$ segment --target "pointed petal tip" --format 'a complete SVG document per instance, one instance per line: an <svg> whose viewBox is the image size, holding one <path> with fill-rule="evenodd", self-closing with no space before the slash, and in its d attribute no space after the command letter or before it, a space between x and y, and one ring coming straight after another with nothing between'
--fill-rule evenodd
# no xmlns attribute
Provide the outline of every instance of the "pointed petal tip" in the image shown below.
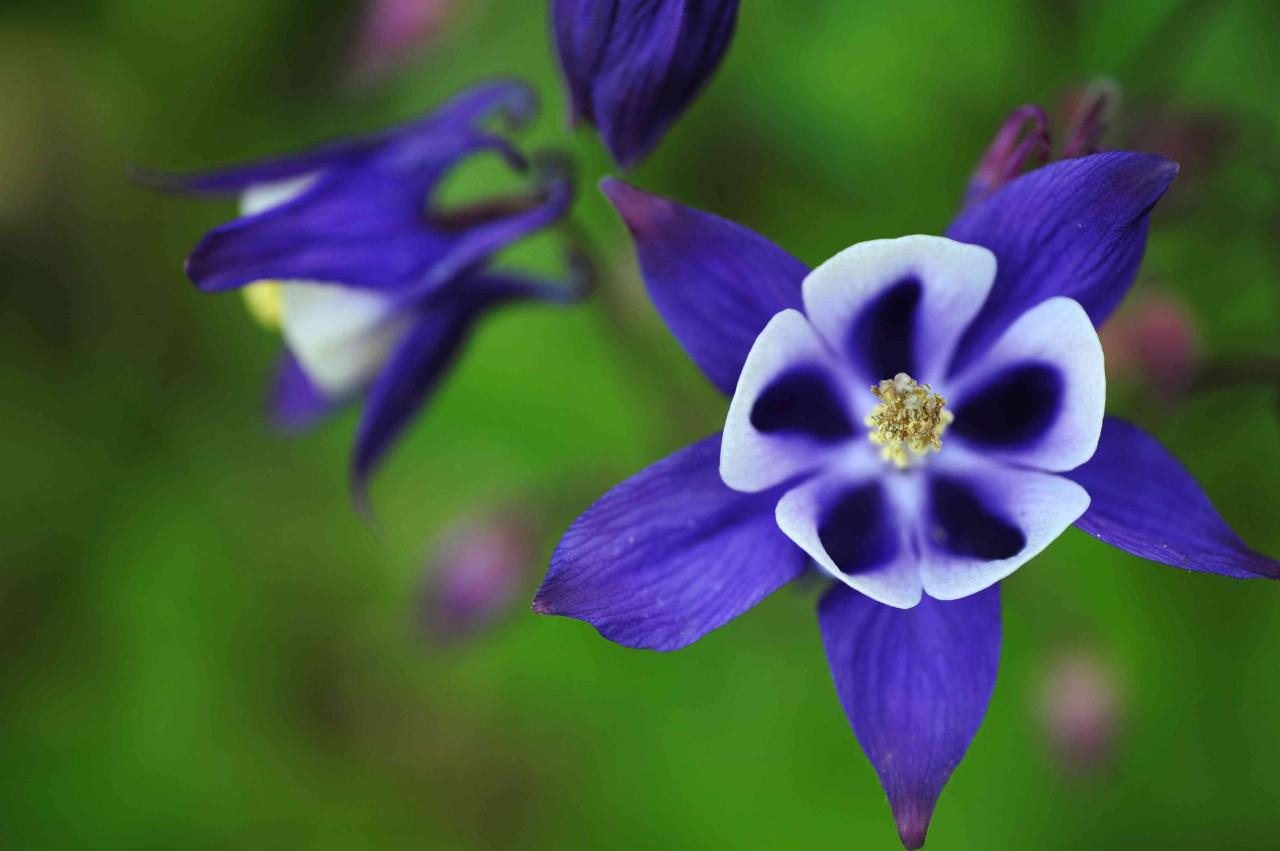
<svg viewBox="0 0 1280 851"><path fill-rule="evenodd" d="M670 207L670 202L663 198L643 191L616 177L606 176L600 180L600 188L612 204L630 231L637 236L653 230L660 219L663 212Z"/></svg>
<svg viewBox="0 0 1280 851"><path fill-rule="evenodd" d="M915 802L907 805L901 810L895 810L894 817L900 840L907 851L916 851L925 845L932 814L931 811L922 809Z"/></svg>

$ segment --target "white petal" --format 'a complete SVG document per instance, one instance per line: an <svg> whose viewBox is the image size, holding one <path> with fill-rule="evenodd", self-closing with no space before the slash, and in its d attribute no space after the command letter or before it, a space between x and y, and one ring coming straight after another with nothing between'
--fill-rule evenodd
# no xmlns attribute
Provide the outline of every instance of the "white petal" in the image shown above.
<svg viewBox="0 0 1280 851"><path fill-rule="evenodd" d="M1014 555L997 559L984 558L946 546L949 535L939 520L933 494L933 481L927 488L926 504L918 520L922 533L920 572L925 591L933 598L945 600L958 599L979 592L1011 574L1055 540L1085 512L1091 502L1088 494L1080 485L1061 476L989 462L976 455L956 452L944 463L930 469L928 476L946 476L975 495L985 509L1019 531L1024 539L1022 547Z"/></svg>
<svg viewBox="0 0 1280 851"><path fill-rule="evenodd" d="M306 190L314 181L318 175L313 173L289 179L270 183L258 184L250 187L241 194L240 201L241 214L246 216L260 213L291 200Z"/></svg>
<svg viewBox="0 0 1280 851"><path fill-rule="evenodd" d="M782 531L811 556L822 570L834 578L881 603L898 608L911 608L921 600L922 586L914 537L914 519L918 512L920 476L892 473L885 475L883 464L873 459L875 467L860 472L847 469L814 479L787 492L777 505L775 516ZM839 565L824 543L820 529L825 519L844 495L868 488L879 489L863 514L868 527L845 530L864 546L873 548L868 554L870 564Z"/></svg>
<svg viewBox="0 0 1280 851"><path fill-rule="evenodd" d="M386 297L373 292L332 285L287 282L282 285L283 314L282 323L286 343L310 379L329 396L347 397L364 389L377 373L394 347L408 330L412 322L412 313L405 311L396 311Z"/></svg>
<svg viewBox="0 0 1280 851"><path fill-rule="evenodd" d="M1049 471L1068 471L1091 459L1096 449L1103 422L1106 390L1103 351L1096 332L1085 310L1071 298L1059 297L1046 300L1019 317L992 346L958 376L948 382L949 406L957 416L949 434L988 455ZM966 403L977 405L977 400L1003 377L1030 366L1040 369L1056 381L1051 400L1036 399L1042 404L1053 404L1055 410L1043 412L1046 420L1028 436L1020 436L1015 424L1039 412L1021 410L1014 398L1003 399L998 409L988 405L980 412L987 425L984 430L975 430L975 413L965 422Z"/></svg>
<svg viewBox="0 0 1280 851"><path fill-rule="evenodd" d="M852 359L863 381L872 383L905 371L922 383L936 383L943 378L960 337L987 298L996 275L996 260L990 250L941 237L917 235L894 239L863 242L842 251L812 271L803 283L803 300L808 318L835 350ZM906 329L871 327L868 335L859 323L865 316L870 323L869 309L884 304L878 300L897 292L918 281L918 303L908 312ZM908 348L910 363L871 363L893 348ZM876 332L889 335L879 349Z"/></svg>
<svg viewBox="0 0 1280 851"><path fill-rule="evenodd" d="M726 486L744 492L758 492L821 465L850 440L865 439L865 430L851 401L852 379L799 311L787 309L774 316L759 335L745 361L726 420L721 452L720 472ZM818 391L796 401L806 406L809 428L794 427L760 430L754 417L763 394L780 388L780 379L800 374L810 376Z"/></svg>

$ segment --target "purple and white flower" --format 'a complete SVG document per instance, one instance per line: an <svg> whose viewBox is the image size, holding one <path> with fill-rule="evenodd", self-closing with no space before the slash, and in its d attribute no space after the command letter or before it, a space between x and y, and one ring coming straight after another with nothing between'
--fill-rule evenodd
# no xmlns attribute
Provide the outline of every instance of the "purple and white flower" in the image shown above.
<svg viewBox="0 0 1280 851"><path fill-rule="evenodd" d="M630 169L648 154L696 97L718 65L731 40L738 11L738 0L551 0L552 29L569 95L572 120L594 123L617 164Z"/></svg>
<svg viewBox="0 0 1280 851"><path fill-rule="evenodd" d="M886 790L904 846L922 846L937 798L980 725L995 683L1001 642L999 583L1073 524L1106 543L1156 562L1235 578L1280 577L1280 564L1249 549L1227 525L1189 474L1149 434L1105 414L1103 357L1096 331L1132 284L1145 247L1149 212L1177 174L1175 164L1159 156L1111 151L1053 163L973 197L945 234L855 244L812 271L785 251L739 225L607 179L602 185L636 241L641 271L661 316L708 378L732 399L723 431L660 461L607 493L568 528L533 604L536 611L583 619L612 641L632 647L672 651L725 624L815 565L833 582L818 606L820 628L840 702Z"/></svg>
<svg viewBox="0 0 1280 851"><path fill-rule="evenodd" d="M239 195L243 215L207 233L188 258L185 269L199 289L210 292L240 289L252 314L266 326L280 330L286 345L269 400L274 421L288 430L307 426L339 404L365 396L351 470L358 494L378 461L434 390L483 315L503 305L528 299L565 303L581 296L581 281L568 285L495 268L490 261L502 249L563 217L572 201L573 187L564 169L533 165L541 184L527 197L502 199L461 210L439 208L434 193L457 165L481 153L496 153L521 172L532 166L505 138L484 127L488 118L503 112L513 125L527 120L536 108L533 92L518 82L497 82L472 88L424 118L384 132L294 155L190 176L142 174L143 181L172 190Z"/></svg>

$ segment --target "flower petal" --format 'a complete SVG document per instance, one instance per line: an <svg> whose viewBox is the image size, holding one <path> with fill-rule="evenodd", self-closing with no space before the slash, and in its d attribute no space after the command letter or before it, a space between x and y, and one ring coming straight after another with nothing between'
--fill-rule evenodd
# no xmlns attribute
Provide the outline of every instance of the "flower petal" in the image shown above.
<svg viewBox="0 0 1280 851"><path fill-rule="evenodd" d="M1096 327L1121 301L1136 274L1145 247L1149 212L1175 178L1177 165L1161 156L1127 152L1108 152L1055 163L1017 178L987 198L960 213L946 233L952 239L985 246L995 253L999 270L990 297L961 342L952 371L959 371L1026 310L1052 296L1067 296L1081 303Z"/></svg>
<svg viewBox="0 0 1280 851"><path fill-rule="evenodd" d="M861 746L871 760L888 797L903 845L910 850L922 847L937 799L979 728L995 685L1001 645L1000 602L997 586L960 601L944 602L927 599L908 611L884 606L838 584L820 600L819 620L826 653L840 701Z"/></svg>
<svg viewBox="0 0 1280 851"><path fill-rule="evenodd" d="M866 465L860 469L847 467L790 489L777 504L776 524L829 575L879 603L898 608L910 608L920 603L922 592L918 558L913 539L919 500L912 493L919 477L883 476L883 464L869 451L862 456Z"/></svg>
<svg viewBox="0 0 1280 851"><path fill-rule="evenodd" d="M358 502L364 502L367 481L373 470L412 418L428 400L469 337L477 320L487 313L504 305L532 299L565 302L573 290L536 280L510 275L488 273L462 279L438 293L423 306L414 311L414 324L391 354L369 389L358 428L352 463L352 488Z"/></svg>
<svg viewBox="0 0 1280 851"><path fill-rule="evenodd" d="M951 448L946 459L940 457L926 474L924 512L917 521L920 546L920 577L927 595L942 600L959 599L980 592L1004 578L1037 555L1080 518L1090 504L1085 488L1062 476L1000 464Z"/></svg>
<svg viewBox="0 0 1280 851"><path fill-rule="evenodd" d="M259 184L292 180L333 166L351 163L397 139L425 137L471 130L496 112L504 112L512 124L521 123L530 117L536 106L536 96L529 86L517 80L504 80L479 85L465 91L424 118L381 132L316 148L305 152L189 175L171 174L147 170L134 170L133 175L139 182L162 190L222 193L243 191Z"/></svg>
<svg viewBox="0 0 1280 851"><path fill-rule="evenodd" d="M556 0L552 6L553 25L562 65L576 114L596 123L615 160L624 168L631 168L650 151L693 100L717 66L732 37L739 0L655 0L651 2L618 2L614 0Z"/></svg>
<svg viewBox="0 0 1280 851"><path fill-rule="evenodd" d="M293 432L304 430L332 411L339 402L327 396L309 379L296 358L286 350L281 359L268 396L268 414L273 424L282 431Z"/></svg>
<svg viewBox="0 0 1280 851"><path fill-rule="evenodd" d="M1103 352L1098 335L1081 306L1069 298L1058 297L1044 301L1018 318L1003 335L962 373L947 383L947 392L955 420L947 434L988 455L1049 471L1071 470L1088 460L1096 449L1105 409L1105 376Z"/></svg>
<svg viewBox="0 0 1280 851"><path fill-rule="evenodd" d="M657 463L611 490L574 522L556 548L549 571L532 604L536 612L578 618L591 624L607 639L629 647L666 650L680 649L743 613L777 589L801 575L807 567L807 557L777 529L772 515L777 493L744 495L726 488L719 476L720 437L716 434Z"/></svg>
<svg viewBox="0 0 1280 851"><path fill-rule="evenodd" d="M781 310L801 307L801 285L808 268L781 249L740 225L641 191L613 178L605 178L600 185L630 230L636 244L640 267L651 297L670 330L711 381L726 394L732 395L748 352L768 321Z"/></svg>
<svg viewBox="0 0 1280 851"><path fill-rule="evenodd" d="M873 384L904 371L925 384L942 379L953 350L969 322L976 316L989 292L996 273L995 257L985 248L960 243L941 237L917 235L894 239L868 241L849 247L812 271L802 284L806 315L833 348L850 358L863 384Z"/></svg>
<svg viewBox="0 0 1280 851"><path fill-rule="evenodd" d="M726 485L738 491L757 492L814 469L862 431L849 392L853 383L802 313L788 309L776 315L762 331L746 360L726 420L719 471Z"/></svg>
<svg viewBox="0 0 1280 851"><path fill-rule="evenodd" d="M394 302L376 293L323 284L282 284L281 289L283 334L287 344L312 382L325 394L334 398L348 398L366 388L388 356L415 322L410 311L398 311Z"/></svg>
<svg viewBox="0 0 1280 851"><path fill-rule="evenodd" d="M1076 525L1094 537L1139 557L1188 570L1239 578L1280 578L1280 562L1262 555L1247 547L1223 519L1189 472L1152 437L1135 425L1108 416L1096 454L1088 463L1066 475L1087 489L1093 501Z"/></svg>
<svg viewBox="0 0 1280 851"><path fill-rule="evenodd" d="M540 203L459 231L436 226L422 212L429 195L452 167L461 160L488 149L515 156L507 144L496 137L434 137L421 147L389 145L351 167L329 169L289 201L214 229L201 240L187 261L187 273L201 289L214 292L262 280L329 282L354 287L399 291L400 296L423 295L514 241L564 215L572 198L572 185L564 174L549 177Z"/></svg>

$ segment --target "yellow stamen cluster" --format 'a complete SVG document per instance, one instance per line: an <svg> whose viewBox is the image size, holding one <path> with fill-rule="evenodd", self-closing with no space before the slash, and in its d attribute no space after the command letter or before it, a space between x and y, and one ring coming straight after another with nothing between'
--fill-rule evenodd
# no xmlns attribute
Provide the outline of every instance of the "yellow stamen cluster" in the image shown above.
<svg viewBox="0 0 1280 851"><path fill-rule="evenodd" d="M241 293L248 311L254 320L268 330L278 331L282 328L283 306L283 295L281 285L278 281L258 281L241 288Z"/></svg>
<svg viewBox="0 0 1280 851"><path fill-rule="evenodd" d="M871 429L869 437L872 442L882 446L882 457L902 469L909 465L911 458L907 453L908 448L916 457L922 457L930 451L939 451L941 447L941 436L955 416L945 408L946 399L932 392L930 385L918 383L905 373L898 373L894 378L881 381L870 390L881 402L864 421Z"/></svg>

